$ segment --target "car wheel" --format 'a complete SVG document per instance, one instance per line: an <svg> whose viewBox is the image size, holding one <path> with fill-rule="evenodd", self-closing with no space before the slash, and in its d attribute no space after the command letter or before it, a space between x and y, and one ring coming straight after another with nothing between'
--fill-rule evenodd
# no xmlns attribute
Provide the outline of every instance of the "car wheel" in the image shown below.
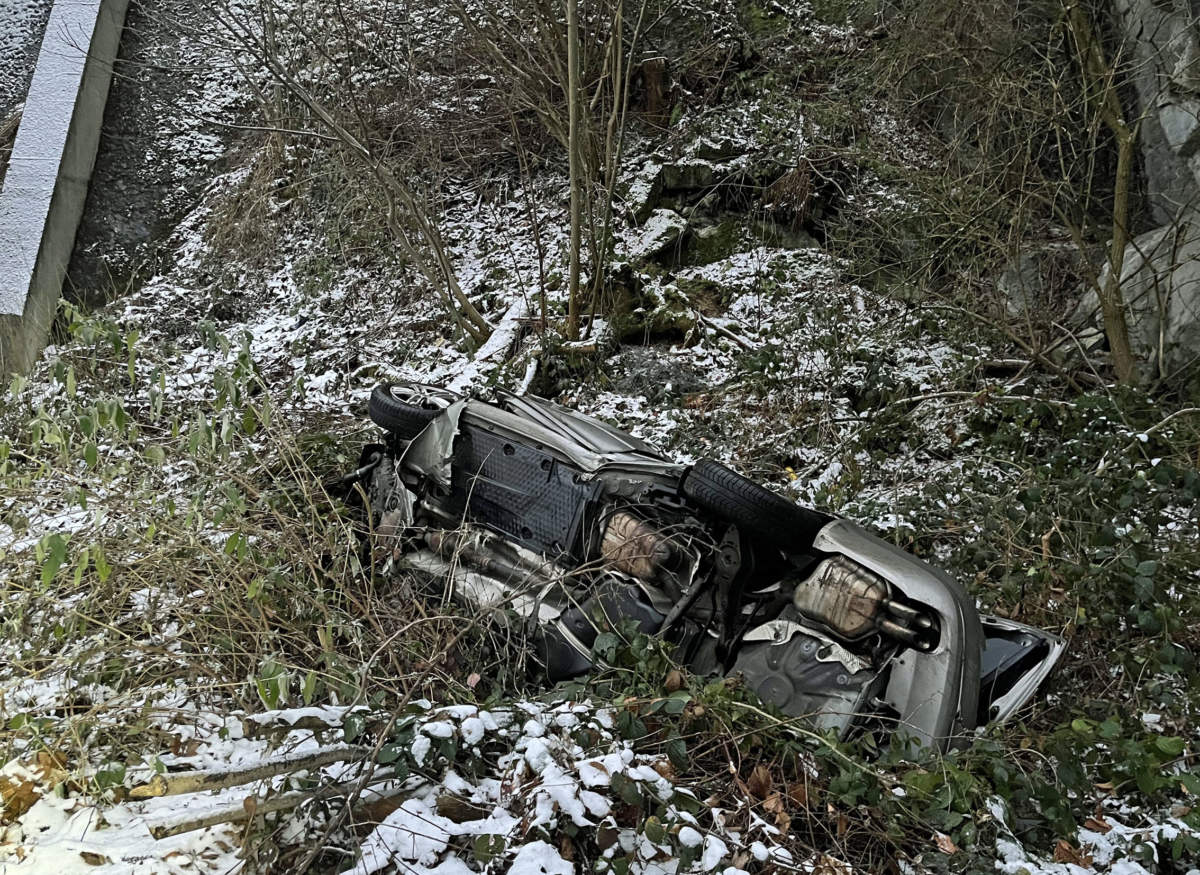
<svg viewBox="0 0 1200 875"><path fill-rule="evenodd" d="M726 466L711 460L703 459L695 464L685 476L681 488L683 495L704 509L737 526L742 533L765 541L789 551L811 547L815 536L833 517L797 505L744 477Z"/></svg>
<svg viewBox="0 0 1200 875"><path fill-rule="evenodd" d="M381 427L404 440L411 440L456 399L453 394L437 387L418 384L397 384L385 383L374 388L369 401L368 412L371 420Z"/></svg>

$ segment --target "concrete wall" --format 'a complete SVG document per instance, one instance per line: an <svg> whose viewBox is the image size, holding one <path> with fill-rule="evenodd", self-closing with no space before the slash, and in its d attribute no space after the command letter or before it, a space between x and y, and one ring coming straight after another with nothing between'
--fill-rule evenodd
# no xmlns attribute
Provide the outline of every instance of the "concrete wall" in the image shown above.
<svg viewBox="0 0 1200 875"><path fill-rule="evenodd" d="M50 14L0 196L0 375L28 370L45 344L57 304L83 206L95 157L113 61L116 55L128 0L56 0Z"/></svg>

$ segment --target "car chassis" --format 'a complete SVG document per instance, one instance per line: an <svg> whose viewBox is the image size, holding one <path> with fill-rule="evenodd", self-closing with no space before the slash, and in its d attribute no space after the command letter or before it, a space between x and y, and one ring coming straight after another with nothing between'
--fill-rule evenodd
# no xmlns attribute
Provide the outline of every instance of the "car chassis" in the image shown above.
<svg viewBox="0 0 1200 875"><path fill-rule="evenodd" d="M615 427L540 398L497 392L493 402L421 384L383 384L372 392L369 416L384 429L384 441L367 447L355 476L364 485L375 533L388 547L389 562L440 576L460 601L479 609L509 609L526 621L539 662L552 682L583 675L593 667L592 646L601 629L626 623L675 643L677 656L696 672L740 674L763 700L845 738L868 727L901 732L921 744L941 748L963 740L974 727L1006 719L1030 700L1065 650L1060 637L1005 618L980 615L964 589L948 575L846 520L800 507L710 459L684 466Z"/></svg>

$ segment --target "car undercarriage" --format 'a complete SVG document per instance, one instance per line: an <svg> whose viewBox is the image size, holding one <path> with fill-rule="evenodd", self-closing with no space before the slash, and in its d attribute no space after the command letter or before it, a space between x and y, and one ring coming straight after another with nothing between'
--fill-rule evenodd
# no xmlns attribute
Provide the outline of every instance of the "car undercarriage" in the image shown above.
<svg viewBox="0 0 1200 875"><path fill-rule="evenodd" d="M632 629L672 641L677 657L695 672L740 675L765 702L845 738L868 727L903 733L922 744L945 747L990 721L1004 720L1029 700L1063 653L1063 641L1048 633L1001 618L979 616L973 600L951 577L846 520L796 505L712 459L679 465L632 435L543 399L500 393L491 401L418 384L385 384L375 388L368 411L385 436L364 450L360 470L375 532L391 564L435 575L460 602L479 610L502 611L519 618L549 682L582 676L594 667L593 645L602 629Z"/></svg>

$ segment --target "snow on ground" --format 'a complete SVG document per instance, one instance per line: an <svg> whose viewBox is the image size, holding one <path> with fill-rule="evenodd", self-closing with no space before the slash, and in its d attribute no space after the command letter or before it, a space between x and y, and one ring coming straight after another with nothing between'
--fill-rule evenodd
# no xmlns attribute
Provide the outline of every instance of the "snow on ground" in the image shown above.
<svg viewBox="0 0 1200 875"><path fill-rule="evenodd" d="M9 761L0 772L0 782L22 782L35 801L0 840L0 871L145 873L202 871L233 872L243 865L236 852L241 842L240 827L223 823L156 839L150 831L217 812L241 809L247 796L286 789L289 779L247 783L208 793L160 797L114 804L112 798L96 798L80 791L56 768L28 768L23 757ZM241 715L220 715L183 708L177 711L163 709L155 720L161 728L174 732L184 753L158 755L153 762L129 770L127 778L134 785L146 782L165 769L185 771L253 765L279 753L306 754L323 747L311 730L294 730L272 740L247 738L244 731L251 721ZM284 726L296 716L287 712L253 715L258 724L277 719ZM321 770L330 776L346 770L334 763Z"/></svg>
<svg viewBox="0 0 1200 875"><path fill-rule="evenodd" d="M147 510L122 500L154 483L156 502L184 507L212 485L184 454L146 465L156 432L170 429L168 418L149 415L160 404L180 414L185 427L237 379L265 388L279 422L301 434L313 423L340 436L365 428L364 403L375 383L388 379L454 384L455 388L515 387L543 377L560 390L557 400L619 424L684 461L707 455L726 460L803 502L847 511L860 522L898 531L918 525L896 505L934 479L962 485L967 471L983 472L1002 487L1011 473L963 438L964 409L981 407L976 367L994 352L943 320L843 281L843 265L823 252L756 245L707 265L659 266L642 276L647 297L675 301L695 318L693 329L598 351L598 374L582 383L554 375L530 354L539 341L531 327L544 273L562 273L566 231L564 179L549 172L529 189L487 198L465 185L447 194L443 228L459 283L497 330L474 356L457 344L437 297L381 244L370 258L350 256L330 242L329 230L284 193L271 194L272 246L262 262L242 263L212 242L220 209L243 192L251 169L242 166L217 179L175 232L171 264L104 313L119 339L138 334L131 352L113 345L112 380L71 386L48 375L58 360L70 361L72 342L46 352L46 364L21 395L23 420L78 415L74 394L112 397L146 426L131 445L99 440L96 452L118 472L97 484L87 468L46 467L24 493L0 497L0 576L16 581L64 534L86 543L99 534L142 530ZM481 870L489 853L506 861L515 875L560 875L577 866L532 829L564 823L612 826L611 855L633 855L635 875L671 875L682 870L740 875L733 861L811 872L816 861L788 860L769 829L732 830L726 817L612 734L608 712L586 704L522 702L505 709L434 709L415 720L407 753L415 765L446 771L406 784L406 798L362 839L362 854L345 869L458 875ZM138 646L114 647L106 629L82 632L51 654L29 654L14 636L0 644L0 719L56 722L86 706L130 722L147 709L156 715L124 783L150 780L158 767L219 769L329 746L339 733L289 728L306 717L341 724L346 705L261 714L229 713L229 691L200 676L122 688L117 678L98 679L110 655L145 665L183 660L182 633L200 601L191 585L162 580L119 606L121 635L134 634ZM1 774L33 779L39 798L0 841L0 871L237 871L240 828L221 825L154 842L147 826L265 793L263 784L230 787L213 795L116 802L34 774L36 750L22 742ZM789 109L749 101L682 118L676 151L688 158L731 150L745 154L775 146L771 130L790 125L794 134L779 160L791 163L820 132ZM184 127L163 128L182 167L210 166L223 149L202 119L234 110L241 98L226 78L215 76L192 100ZM3 605L12 624L55 628L87 595L78 591L37 593L24 581ZM1146 836L1181 828L1169 818L1126 827L1113 812L1109 831L1080 835L1098 868ZM617 818L612 777L618 773L666 809L663 833L653 838ZM1004 872L1075 872L1002 838L997 851ZM472 772L438 759L451 740L487 766ZM446 794L467 800L480 817L453 821L438 806ZM194 522L200 538L221 545L228 534L206 517ZM644 165L661 170L662 156L630 154L627 169L635 182ZM283 173L315 173L297 148L285 154ZM539 248L527 222L530 201L543 224ZM625 219L622 235L637 241L652 231ZM873 452L866 441L878 421L888 445ZM870 198L896 206L896 195L881 184ZM268 738L246 728L269 722L284 726ZM1111 872L1144 872L1138 864L1116 859ZM33 598L34 614L21 614L18 596ZM587 726L601 741L579 742L579 727ZM326 764L323 777L344 777L341 767ZM37 6L0 0L0 22L5 9ZM897 134L900 148L916 152L920 146ZM889 426L883 415L894 408L905 414ZM551 306L563 304L560 289L549 292ZM272 793L293 786L274 778ZM1034 391L1018 383L997 391ZM40 666L22 675L11 666Z"/></svg>
<svg viewBox="0 0 1200 875"><path fill-rule="evenodd" d="M727 812L707 806L694 790L675 781L673 768L664 758L643 756L614 734L612 711L587 703L521 701L497 710L464 706L437 709L420 702L400 725L413 738L404 754L422 773L400 781L385 766L375 775L338 762L320 769L325 778L341 781L362 779L367 800L397 799L397 805L363 837L358 860L348 860L347 871L363 875L393 868L414 873L467 873L491 859L511 859L510 872L567 875L577 869L557 848L536 837L567 823L608 835L600 859L629 855L631 871L643 875L687 870L737 875L743 871L731 865L734 855L774 861L794 871L813 871L778 844L777 832L756 818L747 831L727 827ZM36 799L0 844L0 871L129 872L238 871L239 826L226 822L155 840L148 831L199 820L208 814L239 812L248 796L263 803L299 784L302 775L240 784L213 792L110 803L53 788L53 769L29 768L13 760L0 771L0 781L23 782ZM194 743L187 755L160 757L158 765L176 770L252 765L284 751L297 756L325 748L310 730L291 730L271 744L244 736L249 723L287 726L314 714L308 709L246 716L202 714L182 741ZM633 793L664 812L648 837L638 819L631 822L620 812ZM129 776L135 786L152 780L157 771L145 766ZM338 730L340 714L321 709L333 732ZM466 763L443 754L461 743Z"/></svg>
<svg viewBox="0 0 1200 875"><path fill-rule="evenodd" d="M51 4L51 0L0 0L0 122L23 100L35 63Z"/></svg>

